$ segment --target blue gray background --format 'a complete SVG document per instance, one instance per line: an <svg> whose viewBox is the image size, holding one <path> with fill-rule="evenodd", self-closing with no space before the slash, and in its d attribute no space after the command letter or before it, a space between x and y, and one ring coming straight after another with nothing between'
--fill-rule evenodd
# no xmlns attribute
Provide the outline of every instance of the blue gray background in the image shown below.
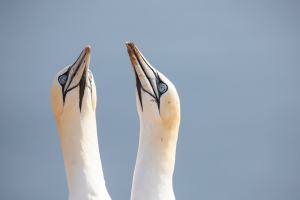
<svg viewBox="0 0 300 200"><path fill-rule="evenodd" d="M224 1L220 0L204 1L199 0L173 1L169 0L83 1L1 0L0 5L0 132L0 200L40 200L67 199L67 187L59 140L50 106L50 88L53 77L59 69L73 62L87 43L92 45L91 68L95 76L98 92L97 118L103 165L109 191L113 199L129 199L132 177L137 149L139 129L135 103L135 84L124 42L128 40L134 40L151 63L172 80L177 87L181 98L182 118L174 179L174 187L177 199L234 200L300 200L300 57L300 1L284 0Z"/></svg>

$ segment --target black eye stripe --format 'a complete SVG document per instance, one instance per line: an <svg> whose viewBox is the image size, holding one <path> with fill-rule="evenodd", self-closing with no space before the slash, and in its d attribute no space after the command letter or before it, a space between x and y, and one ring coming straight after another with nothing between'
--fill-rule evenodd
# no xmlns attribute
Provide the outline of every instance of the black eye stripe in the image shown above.
<svg viewBox="0 0 300 200"><path fill-rule="evenodd" d="M69 69L64 73L59 76L58 77L58 81L62 88L63 103L65 103L65 101L67 93L78 87L79 87L79 107L81 112L83 98L85 90L85 87L88 87L91 93L91 101L92 99L92 94L93 90L92 87L93 76L91 71L90 70L87 78L87 75L86 70L84 71L82 76L78 84L77 84L72 87L70 87L72 80L70 82L67 86L66 84L69 77L69 73L71 68L70 66ZM90 85L86 85L86 79L88 79ZM74 77L74 76L70 78L73 79Z"/></svg>
<svg viewBox="0 0 300 200"><path fill-rule="evenodd" d="M143 108L141 94L141 90L142 90L151 96L155 99L158 107L159 112L160 110L160 99L163 94L168 90L168 88L167 84L162 81L157 70L153 69L143 56L141 56L142 59L146 65L153 73L155 77L156 81L156 86L158 93L157 95L155 91L154 90L154 86L151 81L152 80L147 74L140 59L140 58L134 50L133 52L140 66L152 88L154 94L152 94L143 88L138 77L136 70L135 69L136 80L136 84L138 92L139 98L141 105L143 111Z"/></svg>

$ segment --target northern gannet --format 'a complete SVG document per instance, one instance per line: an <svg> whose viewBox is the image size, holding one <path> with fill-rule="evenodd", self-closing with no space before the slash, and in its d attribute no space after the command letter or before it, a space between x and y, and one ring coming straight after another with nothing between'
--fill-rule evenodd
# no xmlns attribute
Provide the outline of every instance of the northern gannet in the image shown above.
<svg viewBox="0 0 300 200"><path fill-rule="evenodd" d="M137 109L140 121L140 130L139 143L136 163L133 177L133 181L131 193L131 200L174 200L175 196L173 190L172 180L174 169L176 149L180 120L180 101L175 86L161 73L153 67L150 64L135 45L131 42L127 42L126 45L136 79L136 93Z"/></svg>
<svg viewBox="0 0 300 200"><path fill-rule="evenodd" d="M69 194L69 200L109 200L111 199L107 191L103 174L101 161L99 153L96 122L96 104L97 100L96 91L96 87L92 73L89 68L91 50L88 45L83 50L75 63L62 69L54 79L51 90L51 96L52 108L56 121L61 143L67 178Z"/></svg>

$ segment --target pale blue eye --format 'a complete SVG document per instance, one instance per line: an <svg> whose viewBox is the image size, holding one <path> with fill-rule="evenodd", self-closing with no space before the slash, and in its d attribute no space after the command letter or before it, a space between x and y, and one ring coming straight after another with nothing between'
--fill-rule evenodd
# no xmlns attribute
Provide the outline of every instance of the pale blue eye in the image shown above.
<svg viewBox="0 0 300 200"><path fill-rule="evenodd" d="M58 82L62 85L66 84L68 76L65 74L62 75L58 77Z"/></svg>
<svg viewBox="0 0 300 200"><path fill-rule="evenodd" d="M161 93L165 93L167 91L168 87L165 83L161 82L158 84L158 91Z"/></svg>

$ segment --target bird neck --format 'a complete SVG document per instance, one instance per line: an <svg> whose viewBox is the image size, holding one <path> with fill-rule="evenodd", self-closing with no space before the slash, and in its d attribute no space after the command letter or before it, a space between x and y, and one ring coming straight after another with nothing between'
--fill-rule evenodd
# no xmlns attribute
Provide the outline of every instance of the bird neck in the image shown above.
<svg viewBox="0 0 300 200"><path fill-rule="evenodd" d="M68 116L63 116L58 124L60 131L60 137L67 178L69 193L69 200L109 200L110 197L106 189L102 168L98 145L96 121L95 114L94 112L87 112L83 113L68 113Z"/></svg>
<svg viewBox="0 0 300 200"><path fill-rule="evenodd" d="M141 120L140 127L140 134L138 152L134 173L131 197L132 200L154 200L152 199L163 200L167 199L170 200L175 199L173 188L172 180L174 169L176 149L177 140L178 136L178 127L168 128L161 126L153 125L155 124L143 123Z"/></svg>

